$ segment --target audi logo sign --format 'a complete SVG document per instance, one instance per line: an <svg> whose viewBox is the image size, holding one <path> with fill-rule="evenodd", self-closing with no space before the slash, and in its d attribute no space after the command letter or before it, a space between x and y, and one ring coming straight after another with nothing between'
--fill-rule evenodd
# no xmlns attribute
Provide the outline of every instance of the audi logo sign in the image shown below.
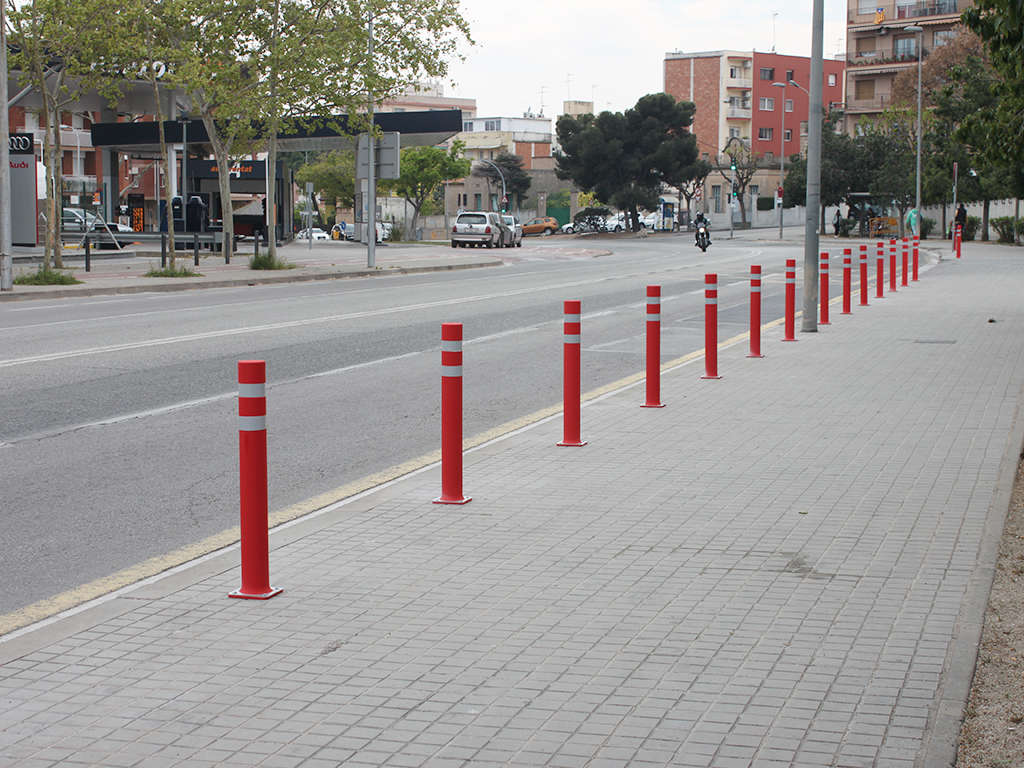
<svg viewBox="0 0 1024 768"><path fill-rule="evenodd" d="M34 139L33 134L11 134L9 137L9 152L12 154L34 154Z"/></svg>

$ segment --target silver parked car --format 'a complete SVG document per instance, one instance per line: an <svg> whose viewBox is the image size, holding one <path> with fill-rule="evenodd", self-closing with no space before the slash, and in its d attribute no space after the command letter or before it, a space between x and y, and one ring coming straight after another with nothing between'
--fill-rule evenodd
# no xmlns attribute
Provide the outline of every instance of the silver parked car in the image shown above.
<svg viewBox="0 0 1024 768"><path fill-rule="evenodd" d="M507 214L503 214L503 219L512 234L512 239L508 247L522 247L523 227L516 216Z"/></svg>
<svg viewBox="0 0 1024 768"><path fill-rule="evenodd" d="M493 212L464 212L459 214L452 229L451 238L452 247L483 246L490 248L497 247L502 247L511 242L511 232L505 224L501 214Z"/></svg>

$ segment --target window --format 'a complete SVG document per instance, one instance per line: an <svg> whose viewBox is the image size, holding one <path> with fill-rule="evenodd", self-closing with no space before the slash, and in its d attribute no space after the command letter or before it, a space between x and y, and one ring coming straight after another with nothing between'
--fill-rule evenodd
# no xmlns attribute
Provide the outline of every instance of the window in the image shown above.
<svg viewBox="0 0 1024 768"><path fill-rule="evenodd" d="M721 195L722 189L720 185L712 185L712 191L711 195L713 203L713 213L722 213Z"/></svg>
<svg viewBox="0 0 1024 768"><path fill-rule="evenodd" d="M759 185L755 184L749 184L748 187L748 191L752 198L756 199L759 195Z"/></svg>
<svg viewBox="0 0 1024 768"><path fill-rule="evenodd" d="M482 209L482 196L479 192L474 195L474 209L478 211Z"/></svg>
<svg viewBox="0 0 1024 768"><path fill-rule="evenodd" d="M855 94L854 98L857 100L869 100L874 98L875 92L875 80L860 80L855 83Z"/></svg>
<svg viewBox="0 0 1024 768"><path fill-rule="evenodd" d="M787 83L794 78L794 71L792 70L787 70L786 77L786 81Z"/></svg>
<svg viewBox="0 0 1024 768"><path fill-rule="evenodd" d="M758 129L758 136L759 140L771 140L773 137L773 128L767 127L762 127Z"/></svg>
<svg viewBox="0 0 1024 768"><path fill-rule="evenodd" d="M956 34L955 30L949 29L951 30L941 30L934 32L933 42L934 40L934 47L938 47L946 44L954 38Z"/></svg>
<svg viewBox="0 0 1024 768"><path fill-rule="evenodd" d="M765 68L761 67L760 70L760 79L763 80L774 81L774 68Z"/></svg>
<svg viewBox="0 0 1024 768"><path fill-rule="evenodd" d="M463 121L463 132L473 132L473 121Z"/></svg>
<svg viewBox="0 0 1024 768"><path fill-rule="evenodd" d="M500 130L500 120L485 120L485 125L484 130L487 132L494 132Z"/></svg>
<svg viewBox="0 0 1024 768"><path fill-rule="evenodd" d="M837 79L836 74L828 74L828 85L834 87L837 83Z"/></svg>
<svg viewBox="0 0 1024 768"><path fill-rule="evenodd" d="M730 72L729 76L733 79L737 79L742 77L742 69L737 66L730 66Z"/></svg>
<svg viewBox="0 0 1024 768"><path fill-rule="evenodd" d="M791 142L792 140L792 130L788 129L784 131L784 141L787 142Z"/></svg>
<svg viewBox="0 0 1024 768"><path fill-rule="evenodd" d="M794 103L792 99L787 99L785 102L785 112L794 112Z"/></svg>
<svg viewBox="0 0 1024 768"><path fill-rule="evenodd" d="M908 38L899 38L895 40L895 56L899 57L904 56L911 57L916 55L916 40L913 36Z"/></svg>
<svg viewBox="0 0 1024 768"><path fill-rule="evenodd" d="M759 110L764 111L774 111L774 99L772 98L761 97L759 101Z"/></svg>
<svg viewBox="0 0 1024 768"><path fill-rule="evenodd" d="M729 138L741 138L741 132L740 128L736 127L729 127Z"/></svg>

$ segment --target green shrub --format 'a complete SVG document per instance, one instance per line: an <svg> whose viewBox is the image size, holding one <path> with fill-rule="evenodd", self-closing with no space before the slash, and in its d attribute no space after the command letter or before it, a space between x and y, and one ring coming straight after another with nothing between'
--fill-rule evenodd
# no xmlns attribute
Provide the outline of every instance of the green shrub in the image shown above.
<svg viewBox="0 0 1024 768"><path fill-rule="evenodd" d="M403 226L393 222L392 227L386 239L389 242L402 242L404 237L405 231Z"/></svg>
<svg viewBox="0 0 1024 768"><path fill-rule="evenodd" d="M981 218L976 216L968 216L962 235L962 239L965 241L973 241L981 225Z"/></svg>
<svg viewBox="0 0 1024 768"><path fill-rule="evenodd" d="M20 275L13 280L14 284L23 285L71 285L83 283L70 274L57 271L41 265L36 272Z"/></svg>
<svg viewBox="0 0 1024 768"><path fill-rule="evenodd" d="M774 198L770 196L759 196L756 201L757 211L766 211L773 210L775 206Z"/></svg>
<svg viewBox="0 0 1024 768"><path fill-rule="evenodd" d="M849 237L850 233L857 223L855 219L851 218L844 218L840 219L838 228L840 237Z"/></svg>
<svg viewBox="0 0 1024 768"><path fill-rule="evenodd" d="M927 239L935 229L937 223L936 220L926 217L922 217L920 227L920 231L921 239Z"/></svg>
<svg viewBox="0 0 1024 768"><path fill-rule="evenodd" d="M153 268L143 276L147 277L166 277L170 278L189 277L203 277L201 273L194 272L186 267L178 267L173 269L169 267L158 269Z"/></svg>
<svg viewBox="0 0 1024 768"><path fill-rule="evenodd" d="M1016 229L1019 228L1019 221L1011 216L1005 216L990 219L990 225L997 233L999 243L1013 243Z"/></svg>
<svg viewBox="0 0 1024 768"><path fill-rule="evenodd" d="M292 264L281 258L272 256L269 251L262 251L248 260L249 268L253 270L282 270L295 268L298 265Z"/></svg>

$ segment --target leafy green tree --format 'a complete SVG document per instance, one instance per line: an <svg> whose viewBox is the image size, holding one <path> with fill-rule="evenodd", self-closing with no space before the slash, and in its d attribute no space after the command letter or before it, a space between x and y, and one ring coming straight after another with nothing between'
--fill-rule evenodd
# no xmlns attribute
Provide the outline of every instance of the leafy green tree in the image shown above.
<svg viewBox="0 0 1024 768"><path fill-rule="evenodd" d="M449 151L435 147L419 147L403 149L401 155L401 174L399 179L382 183L404 197L406 201L413 209L411 229L414 233L423 208L445 181L463 178L470 174L471 161L460 156L465 145L460 141L455 141Z"/></svg>
<svg viewBox="0 0 1024 768"><path fill-rule="evenodd" d="M863 136L863 154L866 166L872 173L868 192L877 200L891 202L899 212L899 236L903 237L906 212L914 205L916 194L916 112L891 107Z"/></svg>
<svg viewBox="0 0 1024 768"><path fill-rule="evenodd" d="M45 184L46 188L44 257L43 268L49 269L51 262L59 269L63 267L60 236L63 211L62 151L60 126L62 113L88 91L95 89L113 100L117 93L113 83L124 74L116 71L122 61L114 44L120 32L119 4L110 0L31 0L10 8L8 40L10 44L9 67L22 73L21 83L31 86L40 96L43 104Z"/></svg>
<svg viewBox="0 0 1024 768"><path fill-rule="evenodd" d="M989 53L992 66L999 79L991 85L995 103L970 115L965 121L964 134L970 137L970 142L993 162L1009 169L1014 193L1019 196L1024 194L1024 144L1019 140L1024 131L1024 0L975 0L973 6L966 9L963 15L964 23L982 38Z"/></svg>
<svg viewBox="0 0 1024 768"><path fill-rule="evenodd" d="M502 178L504 182L504 190L514 208L520 208L525 197L532 183L532 179L523 168L523 157L502 151L492 161L500 170L500 175L497 169L488 162L477 161L472 168L472 175L485 178L488 182L488 190L493 185L498 189L502 189Z"/></svg>
<svg viewBox="0 0 1024 768"><path fill-rule="evenodd" d="M662 185L681 178L683 168L693 165L698 155L696 140L689 130L695 110L692 102L677 102L669 94L651 94L641 98L634 107L623 113L604 112L599 115L560 116L555 129L563 152L557 158L556 173L560 179L573 181L580 190L593 192L599 201L629 212L633 231L639 230L638 209L656 210Z"/></svg>
<svg viewBox="0 0 1024 768"><path fill-rule="evenodd" d="M295 179L303 189L306 183L312 182L314 190L321 200L328 201L336 207L349 208L354 205L355 179L354 153L350 151L332 151L319 156L314 162L302 166L296 174Z"/></svg>
<svg viewBox="0 0 1024 768"><path fill-rule="evenodd" d="M698 159L681 171L678 177L666 182L677 190L681 209L683 200L685 200L685 209L688 215L691 215L691 203L699 191L703 189L706 180L713 170L711 163L702 159Z"/></svg>

